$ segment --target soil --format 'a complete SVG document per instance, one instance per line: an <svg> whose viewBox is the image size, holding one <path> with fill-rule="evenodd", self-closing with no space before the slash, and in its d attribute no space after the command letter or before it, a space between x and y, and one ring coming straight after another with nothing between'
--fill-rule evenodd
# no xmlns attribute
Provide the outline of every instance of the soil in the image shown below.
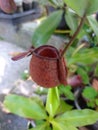
<svg viewBox="0 0 98 130"><path fill-rule="evenodd" d="M0 110L0 130L27 130L27 122L28 124L27 120L20 117L12 114L8 114Z"/></svg>

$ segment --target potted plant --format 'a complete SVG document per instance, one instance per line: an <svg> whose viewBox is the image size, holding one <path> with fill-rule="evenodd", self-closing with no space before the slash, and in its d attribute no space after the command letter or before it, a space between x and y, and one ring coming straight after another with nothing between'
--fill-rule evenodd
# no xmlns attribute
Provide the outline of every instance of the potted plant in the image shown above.
<svg viewBox="0 0 98 130"><path fill-rule="evenodd" d="M41 99L32 97L27 98L27 97L12 94L7 96L6 97L4 103L5 107L11 112L19 115L30 120L34 120L35 126L32 126L31 130L42 130L46 129L53 130L78 130L79 127L95 123L98 119L98 115L97 111L89 109L78 110L73 108L68 104L66 102L65 98L62 98L62 94L66 94L66 98L69 94L72 96L67 98L70 98L74 100L74 96L70 90L70 86L75 88L76 87L84 87L90 83L90 77L89 75L91 71L91 65L97 61L98 54L97 53L98 49L97 44L97 37L98 35L97 30L98 24L96 20L92 16L93 13L97 11L98 0L93 1L87 0L89 1L82 0L78 1L74 0L61 0L62 3L66 3L66 6L62 5L60 9L50 14L39 26L35 31L32 37L32 44L35 48L31 48L26 52L22 53L11 59L16 60L23 58L23 57L32 55L30 66L30 74L33 80L39 85L49 90L48 91L47 97L44 103ZM51 36L54 32L61 20L62 14L66 9L66 21L71 31L70 34L70 38L68 43L64 44L64 46L58 50L55 46L45 45ZM95 47L84 46L90 43L86 41L87 44L81 44L79 43L85 34L89 37L91 33L92 34L96 34L96 36L91 35L92 41L94 41ZM92 32L88 32L89 26L91 31ZM73 12L77 17L76 19L73 14ZM48 0L52 3L53 1ZM60 2L57 0L56 3ZM80 81L82 77L82 82Z"/></svg>

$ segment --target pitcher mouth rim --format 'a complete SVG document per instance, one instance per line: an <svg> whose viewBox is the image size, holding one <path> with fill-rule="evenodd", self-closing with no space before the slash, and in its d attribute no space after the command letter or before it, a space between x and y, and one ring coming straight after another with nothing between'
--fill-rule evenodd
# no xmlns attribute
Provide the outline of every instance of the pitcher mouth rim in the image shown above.
<svg viewBox="0 0 98 130"><path fill-rule="evenodd" d="M42 59L49 60L58 60L60 58L59 51L57 50L58 49L53 46L49 45L44 45L39 47L33 52L33 55L38 57ZM57 57L53 57L52 59L52 57L48 57L42 56L36 52L37 50L41 48L42 47L50 47L54 49L55 51L55 55L56 53Z"/></svg>

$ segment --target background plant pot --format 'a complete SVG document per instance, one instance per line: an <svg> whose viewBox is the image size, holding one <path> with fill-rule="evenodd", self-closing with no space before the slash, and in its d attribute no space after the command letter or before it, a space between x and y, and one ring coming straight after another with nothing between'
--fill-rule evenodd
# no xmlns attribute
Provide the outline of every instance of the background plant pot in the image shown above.
<svg viewBox="0 0 98 130"><path fill-rule="evenodd" d="M7 14L14 13L15 12L17 8L15 3L14 0L0 0L0 9L5 13L9 13Z"/></svg>
<svg viewBox="0 0 98 130"><path fill-rule="evenodd" d="M11 15L7 14L6 14L2 12L0 12L0 21L4 22L13 23L11 24L16 25L29 21L34 20L38 18L42 15L41 9L39 8L35 9L34 9L27 11L19 13L9 14Z"/></svg>
<svg viewBox="0 0 98 130"><path fill-rule="evenodd" d="M82 96L82 94L81 94L83 90L83 88L80 88L76 89L76 90L74 94L75 94L75 99L74 103L76 108L79 109L83 109L88 108L86 104L86 102ZM90 130L98 130L98 122L95 123L91 125L85 126L86 127Z"/></svg>
<svg viewBox="0 0 98 130"><path fill-rule="evenodd" d="M32 9L32 2L27 2L23 1L22 5L23 7L23 11L27 11Z"/></svg>
<svg viewBox="0 0 98 130"><path fill-rule="evenodd" d="M39 3L36 1L32 1L32 8L38 8L39 7Z"/></svg>
<svg viewBox="0 0 98 130"><path fill-rule="evenodd" d="M39 7L39 3L37 1L33 1L27 2L29 1L24 1L22 2L23 10L24 11L26 11L38 8Z"/></svg>

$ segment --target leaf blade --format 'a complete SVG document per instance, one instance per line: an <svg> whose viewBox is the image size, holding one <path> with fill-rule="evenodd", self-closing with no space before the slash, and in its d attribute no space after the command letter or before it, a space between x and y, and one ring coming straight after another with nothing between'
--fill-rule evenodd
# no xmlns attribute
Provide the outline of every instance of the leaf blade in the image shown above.
<svg viewBox="0 0 98 130"><path fill-rule="evenodd" d="M98 112L88 109L84 109L82 110L73 110L65 113L60 116L58 116L56 120L59 122L68 123L70 126L70 124L75 127L78 127L88 125L95 123L98 119Z"/></svg>
<svg viewBox="0 0 98 130"><path fill-rule="evenodd" d="M64 0L67 5L72 9L80 16L82 17L85 12L87 15L90 15L96 12L97 10L98 12L98 6L97 8L98 2L97 0L92 0L94 1L90 0L69 0L71 1L67 0Z"/></svg>
<svg viewBox="0 0 98 130"><path fill-rule="evenodd" d="M36 47L40 46L41 45L46 44L46 43L53 33L58 25L60 23L63 11L61 10L57 11L56 11L47 17L38 27L35 31L32 37L32 44Z"/></svg>
<svg viewBox="0 0 98 130"><path fill-rule="evenodd" d="M84 49L78 52L71 57L70 58L69 60L68 58L68 65L79 63L85 64L85 65L94 63L94 62L98 61L98 52L97 54L98 51L98 47L93 47L95 48Z"/></svg>
<svg viewBox="0 0 98 130"><path fill-rule="evenodd" d="M83 83L88 84L89 84L89 77L87 72L82 68L78 67L77 72L80 76L81 75L83 82Z"/></svg>
<svg viewBox="0 0 98 130"><path fill-rule="evenodd" d="M88 0L84 1L86 0L69 0L71 1L67 0L64 0L66 4L78 14L78 15L83 16L86 10L88 4Z"/></svg>
<svg viewBox="0 0 98 130"><path fill-rule="evenodd" d="M91 26L97 37L97 42L98 40L98 23L94 17L92 16L88 16L87 18Z"/></svg>
<svg viewBox="0 0 98 130"><path fill-rule="evenodd" d="M9 111L13 113L26 118L35 119L45 119L47 116L45 110L43 109L44 107L36 102L37 101L32 100L32 99L21 96L16 95L12 94L7 96L6 97L4 102L4 106L8 109L9 109Z"/></svg>
<svg viewBox="0 0 98 130"><path fill-rule="evenodd" d="M48 124L45 123L43 124L41 124L33 128L29 129L30 130L46 130L46 125Z"/></svg>
<svg viewBox="0 0 98 130"><path fill-rule="evenodd" d="M70 124L69 124L62 122L53 121L51 122L53 126L53 130L77 130L77 128L76 128Z"/></svg>
<svg viewBox="0 0 98 130"><path fill-rule="evenodd" d="M73 34L76 30L78 26L78 22L76 17L75 14L74 14L68 10L67 9L65 17L67 24L70 28L72 31Z"/></svg>

